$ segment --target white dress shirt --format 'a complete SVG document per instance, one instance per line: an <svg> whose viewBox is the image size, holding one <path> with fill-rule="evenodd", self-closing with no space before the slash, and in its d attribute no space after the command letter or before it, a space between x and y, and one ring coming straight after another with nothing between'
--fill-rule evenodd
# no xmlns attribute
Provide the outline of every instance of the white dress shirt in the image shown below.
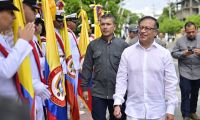
<svg viewBox="0 0 200 120"><path fill-rule="evenodd" d="M124 96L127 89L127 95L126 108L125 113L129 116L140 119L155 119L160 118L167 113L173 114L178 101L176 94L176 86L178 82L175 69L172 58L169 51L159 45L154 41L152 45L147 49L143 48L138 42L124 50L122 54L120 64L118 70L116 81L116 88L114 96L113 95L114 101L114 105L121 105L124 101L123 95Z"/></svg>
<svg viewBox="0 0 200 120"><path fill-rule="evenodd" d="M32 48L27 41L26 41L22 39L18 39L17 42L13 48L11 48L8 42L5 39L4 40L2 35L0 35L0 42L5 48L9 53L9 55L5 58L3 54L0 52L0 88L0 96L9 97L14 99L18 99L18 97L19 97L17 92L15 83L13 79L14 74L16 73L20 65L27 55L28 56L31 52Z"/></svg>
<svg viewBox="0 0 200 120"><path fill-rule="evenodd" d="M68 29L69 30L68 34L70 42L70 46L72 57L73 62L74 66L73 66L75 70L79 70L80 68L80 54L77 43L76 37L74 33L73 34L72 30Z"/></svg>
<svg viewBox="0 0 200 120"><path fill-rule="evenodd" d="M44 76L42 72L43 69L44 71L44 68L45 58L40 56L39 54L39 50L37 46L38 42L38 40L36 36L34 34L33 39L33 41L37 52L39 57L41 68L41 70L38 69L36 60L32 51L31 55L30 53L31 67L33 80L32 83L33 81L33 86L34 90L36 97L35 95L36 101L35 100L36 104L36 120L45 120L43 109L43 104L44 104L43 100L40 95L42 93L40 93L43 88L44 90L44 84L41 80L40 77L40 73L39 73L40 71L43 78Z"/></svg>
<svg viewBox="0 0 200 120"><path fill-rule="evenodd" d="M72 57L73 64L72 68L73 67L74 70L75 68L75 81L76 79L75 85L75 89L77 89L78 85L78 79L79 71L78 71L80 68L80 54L79 49L77 44L77 40L75 35L73 31L72 30L68 28L68 33L69 39L70 43L69 41L70 45L70 49ZM77 91L75 91L76 93L74 94L77 94Z"/></svg>

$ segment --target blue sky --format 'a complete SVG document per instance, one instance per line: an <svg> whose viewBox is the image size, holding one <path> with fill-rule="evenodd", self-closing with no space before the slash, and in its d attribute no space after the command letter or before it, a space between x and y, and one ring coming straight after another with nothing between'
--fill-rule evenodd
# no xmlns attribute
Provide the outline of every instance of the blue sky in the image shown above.
<svg viewBox="0 0 200 120"><path fill-rule="evenodd" d="M125 0L123 1L124 5L122 7L132 11L132 12L137 13L141 13L145 15L153 15L153 13L157 15L162 13L162 9L168 5L169 1L171 2L175 2L177 0Z"/></svg>

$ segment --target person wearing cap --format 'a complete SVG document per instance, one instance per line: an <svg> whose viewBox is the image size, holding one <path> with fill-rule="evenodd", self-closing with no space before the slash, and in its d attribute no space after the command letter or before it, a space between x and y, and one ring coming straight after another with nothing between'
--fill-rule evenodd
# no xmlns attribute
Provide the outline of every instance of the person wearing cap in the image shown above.
<svg viewBox="0 0 200 120"><path fill-rule="evenodd" d="M137 42L137 35L138 31L136 26L130 26L128 30L129 32L129 34L125 41L126 42L130 45L131 45Z"/></svg>
<svg viewBox="0 0 200 120"><path fill-rule="evenodd" d="M77 18L76 14L72 14L75 15L70 17L66 16L67 25L68 29L68 35L70 43L70 48L72 52L70 53L72 54L73 68L71 69L74 69L76 76L76 81L78 81L78 76L80 68L80 53L78 47L76 35L74 33L77 27L76 22L77 24Z"/></svg>
<svg viewBox="0 0 200 120"><path fill-rule="evenodd" d="M41 41L41 46L40 44L43 54L43 56L45 56L46 50L46 32L45 28L44 21L41 17L39 13L36 15L36 17L35 22L34 22L36 26L35 29L36 29L35 32L35 37L36 35L38 39L39 38Z"/></svg>
<svg viewBox="0 0 200 120"><path fill-rule="evenodd" d="M41 59L41 54L42 54L38 44L37 36L36 38L35 34L30 42L30 43L33 48L32 52L30 56L32 73L33 81L33 86L36 97L36 119L39 120L43 120L46 118L44 117L43 104L44 103L43 101L50 98L51 94L49 90L48 91L48 87L46 84L44 80L44 76L42 70L43 65L44 67L44 59ZM37 4L36 0L23 0L23 4L24 14L26 22L27 23L33 23L35 20L36 15L37 11L39 8L37 5Z"/></svg>
<svg viewBox="0 0 200 120"><path fill-rule="evenodd" d="M46 41L45 32L45 28L43 19L41 19L39 15L39 17L36 16L35 22L34 22L36 27L35 28L35 36L37 36L37 38L41 40L41 45L37 46L40 47L42 53L40 53L40 56L45 56L46 50Z"/></svg>
<svg viewBox="0 0 200 120"><path fill-rule="evenodd" d="M17 7L15 7L11 1L7 0L1 0L0 3L0 67L0 86L1 84L0 91L0 96L7 97L8 97L17 101L17 100L20 101L18 92L17 91L15 84L15 80L14 76L18 70L22 62L25 58L27 56L31 53L32 48L30 44L28 43L31 39L33 36L35 30L34 28L34 24L30 23L25 26L23 30L21 29L19 29L19 38L13 48L8 44L7 40L3 38L3 33L8 30L12 28L12 25L15 18L13 11L19 11Z"/></svg>
<svg viewBox="0 0 200 120"><path fill-rule="evenodd" d="M66 63L65 54L64 48L61 47L65 45L64 44L61 36L59 32L60 29L64 28L64 15L65 11L61 8L58 6L62 4L59 0L56 4L57 5L56 10L55 20L53 22L55 29L56 38L57 40L58 50L60 58L60 62L62 66L63 72L65 74L67 74L67 67Z"/></svg>

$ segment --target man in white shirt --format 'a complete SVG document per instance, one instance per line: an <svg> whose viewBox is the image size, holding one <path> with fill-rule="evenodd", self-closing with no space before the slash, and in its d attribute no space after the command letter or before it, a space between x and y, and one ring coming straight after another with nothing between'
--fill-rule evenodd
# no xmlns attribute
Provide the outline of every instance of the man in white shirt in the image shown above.
<svg viewBox="0 0 200 120"><path fill-rule="evenodd" d="M176 105L177 105L178 99L176 95L176 86L178 82L175 69L172 58L169 51L156 43L154 39L158 31L159 25L156 19L150 16L145 16L139 20L138 25L138 37L139 41L135 44L131 46L124 50L122 54L120 63L116 79L116 85L115 94L113 95L114 101L114 114L117 118L121 118L121 113L120 106L124 101L124 96L127 90L127 95L126 108L125 112L127 115L127 120L174 120L174 113Z"/></svg>

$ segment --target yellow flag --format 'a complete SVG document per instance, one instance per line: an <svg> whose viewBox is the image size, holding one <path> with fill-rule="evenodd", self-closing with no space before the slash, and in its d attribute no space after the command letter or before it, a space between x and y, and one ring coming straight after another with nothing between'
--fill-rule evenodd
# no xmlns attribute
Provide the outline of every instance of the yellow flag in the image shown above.
<svg viewBox="0 0 200 120"><path fill-rule="evenodd" d="M90 41L89 40L88 30L89 30L88 18L85 10L81 9L79 16L80 18L81 16L82 21L82 25L80 37L79 44L78 44L81 56L81 57L85 56L86 50L88 45Z"/></svg>
<svg viewBox="0 0 200 120"><path fill-rule="evenodd" d="M67 27L66 20L62 21L64 22L64 28L60 30L60 34L63 40L64 44L64 48L66 56L66 59L68 59L71 55L70 43L68 33Z"/></svg>
<svg viewBox="0 0 200 120"><path fill-rule="evenodd" d="M101 32L100 26L99 19L104 13L103 12L102 6L101 5L97 5L93 4L89 6L93 8L94 20L94 33L95 39L100 37L102 35Z"/></svg>
<svg viewBox="0 0 200 120"><path fill-rule="evenodd" d="M56 11L56 7L55 0L48 0L49 4L48 2L51 13L52 19L55 20Z"/></svg>
<svg viewBox="0 0 200 120"><path fill-rule="evenodd" d="M52 4L53 6L55 3L55 1L53 0L42 0L42 7L44 16L44 20L46 31L46 41L47 39L46 46L46 56L48 64L49 64L50 70L51 71L57 67L60 66L60 62L59 58L58 49L56 41L56 38L54 28L52 16L54 16L56 15L52 15L50 8Z"/></svg>
<svg viewBox="0 0 200 120"><path fill-rule="evenodd" d="M28 55L20 66L19 71L18 71L20 83L25 90L27 91L31 98L34 98L34 92L32 82L32 77L30 61L30 57ZM22 3L21 0L15 0L13 1L15 6L21 11L19 12L14 12L15 16L16 16L16 18L14 22L13 28L14 28L14 40L16 43L16 41L18 37L18 31L19 27L24 28L25 22L25 21L24 17L22 13L23 13Z"/></svg>
<svg viewBox="0 0 200 120"><path fill-rule="evenodd" d="M51 95L51 99L46 101L47 111L47 120L58 119L59 119L61 115L63 119L67 119L66 114L66 102L65 98L66 94L65 87L65 79L60 62L60 59L57 44L55 32L54 28L52 15L49 4L56 4L52 2L56 2L53 0L42 0L42 7L44 18L45 27L46 31L46 53L45 72L45 77L47 81L47 83L52 94Z"/></svg>

